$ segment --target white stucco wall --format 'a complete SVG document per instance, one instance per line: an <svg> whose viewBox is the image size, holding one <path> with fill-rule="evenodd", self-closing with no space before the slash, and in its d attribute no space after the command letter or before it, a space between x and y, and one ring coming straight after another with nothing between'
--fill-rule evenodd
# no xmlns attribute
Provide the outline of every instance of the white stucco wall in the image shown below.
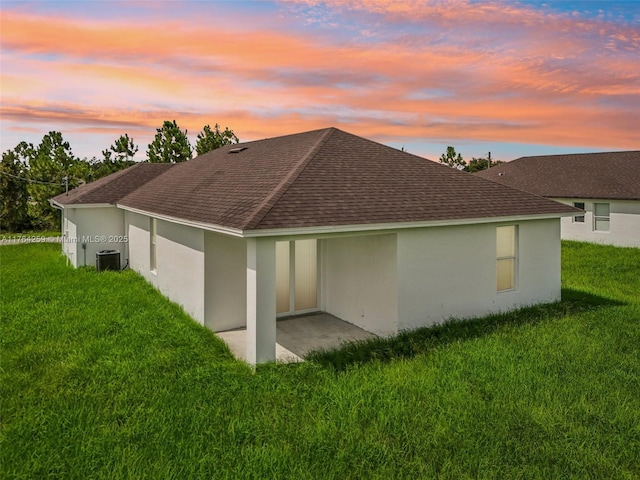
<svg viewBox="0 0 640 480"><path fill-rule="evenodd" d="M245 240L246 250L246 341L246 357L249 364L254 364L276 360L276 241L272 238L262 238L254 239L250 238Z"/></svg>
<svg viewBox="0 0 640 480"><path fill-rule="evenodd" d="M450 318L472 317L538 303L557 301L560 297L560 219L399 230L392 233L326 237L317 241L320 255L320 309L379 335L388 335L403 330L440 323ZM130 267L140 273L166 296L180 305L197 321L215 331L247 327L249 278L248 241L156 219L156 269L150 269L150 218L145 215L108 208L72 209L65 212L64 225L70 236L103 236L122 235L128 237L128 244L87 243L87 263L94 264L96 250L116 248L123 252L122 262L130 258ZM516 289L504 292L496 292L496 228L500 225L518 225ZM261 272L263 279L273 277L273 285L260 287L262 297L273 288L273 307L275 320L275 266L268 272ZM78 252L82 245L69 243L63 247L67 256L84 259ZM255 247L269 245L269 256L275 263L275 240L261 239Z"/></svg>
<svg viewBox="0 0 640 480"><path fill-rule="evenodd" d="M124 212L116 207L74 208L66 207L63 213L63 233L68 232L63 245L63 252L70 260L74 267L89 265L96 266L96 252L103 250L119 250L121 255L121 266L124 266L126 257L126 243L124 221Z"/></svg>
<svg viewBox="0 0 640 480"><path fill-rule="evenodd" d="M575 199L560 198L553 199L572 206L574 202L581 202L585 204L585 223L574 222L573 217L563 217L561 226L563 239L582 241L628 247L640 247L640 201L595 200L589 199ZM610 203L610 232L594 231L593 214L594 210L594 203Z"/></svg>
<svg viewBox="0 0 640 480"><path fill-rule="evenodd" d="M323 310L366 330L381 335L388 335L397 332L398 318L398 301L396 255L396 234L391 234L322 239L320 243L321 255L321 304Z"/></svg>
<svg viewBox="0 0 640 480"><path fill-rule="evenodd" d="M204 287L205 297L205 325L213 331L223 331L246 326L246 285L247 252L246 241L242 239L209 232L205 232L205 283Z"/></svg>
<svg viewBox="0 0 640 480"><path fill-rule="evenodd" d="M149 263L149 229L150 221L149 217L143 215L125 211L125 223L127 227L128 245L130 268L142 274L147 280L151 281Z"/></svg>
<svg viewBox="0 0 640 480"><path fill-rule="evenodd" d="M453 317L461 318L474 317L537 303L552 302L560 299L560 224L558 219L518 222L518 247L516 285L515 290L496 292L496 228L499 224L459 226L399 231L397 235L398 295L398 307L399 329L410 329L442 322Z"/></svg>
<svg viewBox="0 0 640 480"><path fill-rule="evenodd" d="M127 212L126 219L128 225L127 232L129 244L130 267L141 274L171 300L181 305L187 313L200 323L204 324L205 315L204 300L205 270L205 243L203 230L156 219L157 230L156 243L156 268L153 272L150 268L150 218L144 215Z"/></svg>
<svg viewBox="0 0 640 480"><path fill-rule="evenodd" d="M62 246L63 254L69 259L69 263L75 267L77 267L77 226L75 222L75 210L71 209L64 209L62 216L62 226L63 242Z"/></svg>

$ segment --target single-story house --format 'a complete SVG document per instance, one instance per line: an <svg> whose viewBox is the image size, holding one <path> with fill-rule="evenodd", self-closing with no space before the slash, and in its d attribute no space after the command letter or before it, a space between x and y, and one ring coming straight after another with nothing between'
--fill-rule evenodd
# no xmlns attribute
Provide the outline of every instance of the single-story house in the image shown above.
<svg viewBox="0 0 640 480"><path fill-rule="evenodd" d="M460 317L471 317L537 303L558 301L560 294L560 217L577 214L577 209L465 173L334 128L325 129L226 146L176 165L141 163L51 199L51 203L63 211L64 253L75 266L93 263L97 250L119 249L125 261L196 320L216 332L246 328L247 360L254 364L275 359L277 317L323 311L378 335L387 335Z"/></svg>
<svg viewBox="0 0 640 480"><path fill-rule="evenodd" d="M561 219L561 234L564 239L631 247L640 247L640 151L622 151L616 152L523 157L477 173L477 176L577 207L585 212Z"/></svg>

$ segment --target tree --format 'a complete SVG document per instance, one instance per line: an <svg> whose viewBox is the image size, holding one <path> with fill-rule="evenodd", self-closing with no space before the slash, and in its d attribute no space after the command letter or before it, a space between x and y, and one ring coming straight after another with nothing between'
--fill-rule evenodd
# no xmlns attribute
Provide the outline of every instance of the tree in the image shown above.
<svg viewBox="0 0 640 480"><path fill-rule="evenodd" d="M235 143L240 143L238 137L226 126L224 131L221 131L219 125L216 123L213 131L209 125L205 126L202 132L198 134L197 138L196 151L198 155L201 155L208 152L226 145L234 144Z"/></svg>
<svg viewBox="0 0 640 480"><path fill-rule="evenodd" d="M82 165L77 165L80 161L73 156L69 142L65 142L60 132L52 131L44 136L39 146L31 152L29 176L31 180L28 187L31 200L29 207L32 220L36 228L53 228L59 225L60 216L49 203L50 198L65 191L66 186L69 190L81 184L82 178L78 178Z"/></svg>
<svg viewBox="0 0 640 480"><path fill-rule="evenodd" d="M446 153L441 156L439 162L447 165L453 168L460 170L465 170L466 165L460 153L456 153L454 146L448 146Z"/></svg>
<svg viewBox="0 0 640 480"><path fill-rule="evenodd" d="M27 187L28 183L28 170L27 161L34 146L22 141L15 149L4 152L0 164L0 190L2 194L0 198L0 229L11 232L19 232L28 229L30 225L30 221L28 213L28 204L29 196Z"/></svg>
<svg viewBox="0 0 640 480"><path fill-rule="evenodd" d="M139 148L134 142L132 138L128 137L126 133L118 138L110 148L110 149L115 155L115 161L128 161L133 160L134 155L138 152Z"/></svg>
<svg viewBox="0 0 640 480"><path fill-rule="evenodd" d="M178 163L186 161L192 158L192 150L187 135L187 129L183 133L177 125L175 120L164 122L162 128L158 128L153 142L149 144L147 154L149 162L156 163Z"/></svg>
<svg viewBox="0 0 640 480"><path fill-rule="evenodd" d="M473 173L490 168L489 167L489 159L482 157L477 158L473 157L469 162L466 169L468 172Z"/></svg>
<svg viewBox="0 0 640 480"><path fill-rule="evenodd" d="M95 180L128 167L134 164L133 157L138 150L138 146L134 143L132 138L128 137L128 134L123 134L107 149L102 151L103 157L102 161L88 162L91 164L93 173L93 180Z"/></svg>
<svg viewBox="0 0 640 480"><path fill-rule="evenodd" d="M485 157L476 158L472 158L467 167L466 171L473 173L490 168L493 166L504 163L505 162L499 161L494 161L491 157L491 152L488 152L488 155Z"/></svg>

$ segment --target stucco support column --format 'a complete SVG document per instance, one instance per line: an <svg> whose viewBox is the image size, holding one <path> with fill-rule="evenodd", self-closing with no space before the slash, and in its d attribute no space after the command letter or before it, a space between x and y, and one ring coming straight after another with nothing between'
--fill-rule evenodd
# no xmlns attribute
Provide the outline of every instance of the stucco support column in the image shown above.
<svg viewBox="0 0 640 480"><path fill-rule="evenodd" d="M246 324L247 344L247 362L253 365L275 360L276 328L276 278L275 241L267 239L247 239L247 320Z"/></svg>

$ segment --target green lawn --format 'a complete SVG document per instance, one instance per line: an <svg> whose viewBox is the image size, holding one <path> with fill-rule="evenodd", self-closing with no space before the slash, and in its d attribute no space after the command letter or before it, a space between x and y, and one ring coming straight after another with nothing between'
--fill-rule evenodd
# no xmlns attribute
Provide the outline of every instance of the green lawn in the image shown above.
<svg viewBox="0 0 640 480"><path fill-rule="evenodd" d="M30 244L0 247L2 282L0 477L4 479L21 478L223 478L402 479L431 478L640 479L640 251L574 243L563 244L563 301L557 304L405 334L393 340L360 345L301 364L260 366L256 372L232 358L224 344L160 295L133 272L99 274L90 269L74 270L66 266L58 245Z"/></svg>
<svg viewBox="0 0 640 480"><path fill-rule="evenodd" d="M58 228L58 230L54 230L32 231L15 233L13 232L0 232L0 239L24 238L41 237L57 237L61 236L61 232Z"/></svg>

